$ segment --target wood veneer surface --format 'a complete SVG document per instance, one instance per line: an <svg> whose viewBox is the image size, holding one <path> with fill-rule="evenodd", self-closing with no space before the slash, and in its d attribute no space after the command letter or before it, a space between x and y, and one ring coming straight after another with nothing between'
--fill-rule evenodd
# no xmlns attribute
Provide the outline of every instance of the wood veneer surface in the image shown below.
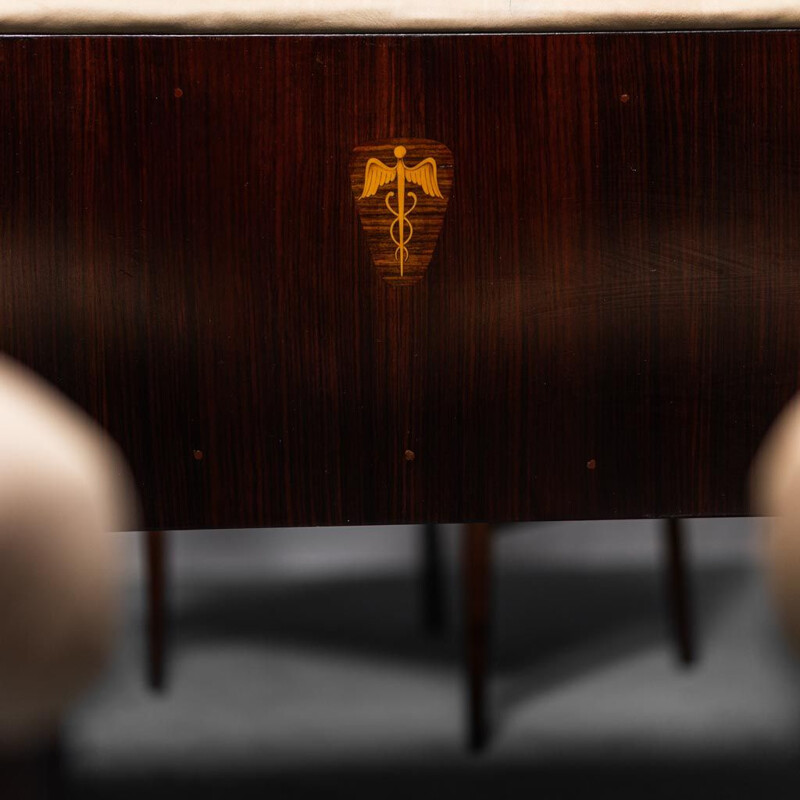
<svg viewBox="0 0 800 800"><path fill-rule="evenodd" d="M800 34L791 31L669 34L470 36L0 38L0 346L51 380L111 431L132 463L150 528L744 514L748 465L770 422L797 388L800 341ZM379 279L359 224L347 169L355 145L395 137L433 139L452 150L455 184L427 277L414 286L394 287Z"/></svg>

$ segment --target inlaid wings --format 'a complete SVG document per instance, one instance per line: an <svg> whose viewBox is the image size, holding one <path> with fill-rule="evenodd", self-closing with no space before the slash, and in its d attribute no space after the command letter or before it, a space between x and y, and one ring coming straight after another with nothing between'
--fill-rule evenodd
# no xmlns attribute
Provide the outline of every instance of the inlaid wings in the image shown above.
<svg viewBox="0 0 800 800"><path fill-rule="evenodd" d="M431 196L442 198L443 197L439 188L437 178L437 168L435 160L429 157L421 161L413 167L406 167L405 175L407 180L411 183L419 185L425 193Z"/></svg>
<svg viewBox="0 0 800 800"><path fill-rule="evenodd" d="M377 191L379 187L396 179L396 168L389 167L378 159L373 157L368 160L365 169L364 187L361 196L357 199L373 196Z"/></svg>

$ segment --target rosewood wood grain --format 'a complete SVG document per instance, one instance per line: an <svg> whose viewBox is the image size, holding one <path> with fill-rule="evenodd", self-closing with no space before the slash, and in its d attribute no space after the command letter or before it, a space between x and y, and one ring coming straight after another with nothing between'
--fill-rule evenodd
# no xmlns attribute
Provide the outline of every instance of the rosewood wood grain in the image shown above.
<svg viewBox="0 0 800 800"><path fill-rule="evenodd" d="M760 438L798 384L800 286L800 36L796 31L545 36L0 37L0 347L52 380L106 427L132 463L150 529L208 527L743 514L747 469ZM348 171L352 149L366 142L397 137L445 142L459 173L426 279L401 291L378 278L360 228Z"/></svg>

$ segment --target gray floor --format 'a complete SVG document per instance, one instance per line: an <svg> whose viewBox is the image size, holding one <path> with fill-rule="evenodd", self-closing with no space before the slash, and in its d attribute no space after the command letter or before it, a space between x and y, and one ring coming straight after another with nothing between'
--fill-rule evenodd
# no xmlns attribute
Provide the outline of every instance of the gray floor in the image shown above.
<svg viewBox="0 0 800 800"><path fill-rule="evenodd" d="M742 519L690 522L690 539L701 659L694 670L676 666L663 615L659 528L655 522L547 524L508 527L497 538L493 701L494 735L490 752L475 759L463 751L462 693L454 527L442 530L449 567L448 633L440 640L427 638L420 627L417 584L418 529L406 528L291 531L189 532L173 534L173 638L169 690L157 697L144 688L140 559L136 534L126 534L126 616L114 661L103 683L79 706L67 729L70 782L76 798L129 798L306 797L516 797L521 790L540 798L676 798L796 797L800 788L800 669L780 638L758 566L759 539L755 524Z"/></svg>

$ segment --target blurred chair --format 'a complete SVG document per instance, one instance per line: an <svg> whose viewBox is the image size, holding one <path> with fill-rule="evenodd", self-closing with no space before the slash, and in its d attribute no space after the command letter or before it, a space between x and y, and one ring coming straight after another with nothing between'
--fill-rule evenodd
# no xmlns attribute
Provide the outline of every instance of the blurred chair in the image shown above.
<svg viewBox="0 0 800 800"><path fill-rule="evenodd" d="M134 495L126 465L112 444L92 421L38 378L0 354L0 598L0 798L50 797L53 787L47 774L56 762L58 724L71 704L99 673L110 650L118 606L118 546L110 532L136 527Z"/></svg>
<svg viewBox="0 0 800 800"><path fill-rule="evenodd" d="M764 562L775 608L789 641L800 655L800 394L791 401L770 430L755 460L751 478L751 501L754 513L767 517L764 553Z"/></svg>

